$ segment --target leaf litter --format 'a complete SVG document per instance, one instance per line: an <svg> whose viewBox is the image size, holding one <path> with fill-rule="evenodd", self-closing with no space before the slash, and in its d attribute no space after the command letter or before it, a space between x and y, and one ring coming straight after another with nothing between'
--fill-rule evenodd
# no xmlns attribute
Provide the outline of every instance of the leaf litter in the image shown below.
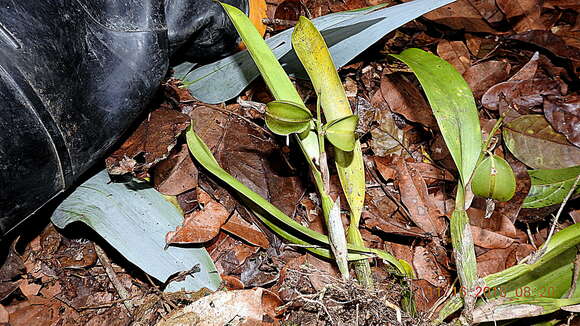
<svg viewBox="0 0 580 326"><path fill-rule="evenodd" d="M320 206L302 162L295 160L298 148L266 130L261 112L247 105L267 102L259 80L237 101L218 106L199 103L174 79L164 84L160 101L129 137L105 162L111 174L148 178L159 191L174 198L186 216L182 227L168 236L168 244L205 246L229 291L167 294L160 292L164 285L151 280L128 264L110 248L104 247L114 263L112 267L121 284L129 291L134 310L128 312L94 251L93 242L103 242L88 230L71 236L47 227L32 238L15 239L0 270L0 321L16 325L43 323L78 324L153 325L163 320L163 326L202 320L209 315L198 314L214 304L221 316L244 316L255 324L346 325L419 325L440 307L440 301L447 291L453 291L456 268L449 241L448 218L453 208L453 190L458 174L418 83L406 68L385 57L384 53L398 53L405 48L419 47L441 56L461 72L473 91L483 124L507 113L506 123L495 137L506 143L493 151L505 156L517 176L516 196L506 203L497 203L491 217L485 219L486 201L475 198L469 211L480 276L489 275L519 263L547 239L552 208L521 209L530 187L528 168L563 168L579 164L577 69L579 45L577 34L578 4L573 1L481 1L459 0L402 27L339 71L354 107L360 106L360 137L367 167L367 193L360 231L367 246L386 250L411 263L418 278L408 287L389 274L388 266L375 258L371 264L376 287L370 290L341 280L334 265L281 241L269 229L260 224L239 198L213 179L191 159L181 135L190 123L226 170L297 221L325 234ZM315 17L328 13L378 4L372 1L285 1L268 2L267 37L294 24L300 14ZM418 315L405 312L400 299L412 292ZM570 203L576 210L556 227L561 228L577 221L577 199ZM314 94L308 83L300 83L301 94Z"/></svg>

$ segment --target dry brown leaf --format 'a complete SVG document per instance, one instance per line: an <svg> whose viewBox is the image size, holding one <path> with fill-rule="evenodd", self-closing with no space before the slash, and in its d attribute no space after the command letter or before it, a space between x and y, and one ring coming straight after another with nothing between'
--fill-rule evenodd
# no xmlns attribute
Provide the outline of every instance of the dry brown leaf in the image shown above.
<svg viewBox="0 0 580 326"><path fill-rule="evenodd" d="M229 213L224 206L214 200L204 191L197 187L198 201L202 207L202 209L186 215L182 225L177 227L175 231L168 232L166 236L166 244L202 243L210 240L217 236L222 226L227 220Z"/></svg>
<svg viewBox="0 0 580 326"><path fill-rule="evenodd" d="M426 280L434 286L437 287L445 288L450 282L451 275L438 264L436 257L425 247L421 246L417 246L414 248L413 261L413 266L416 272L417 278Z"/></svg>
<svg viewBox="0 0 580 326"><path fill-rule="evenodd" d="M392 159L390 158L382 157L378 156L374 156L373 158L377 169L380 174L385 181L393 180L395 179L397 174L397 170L391 167L392 163Z"/></svg>
<svg viewBox="0 0 580 326"><path fill-rule="evenodd" d="M0 304L0 323L6 323L6 325L9 321L9 313L5 307L3 306L5 305Z"/></svg>
<svg viewBox="0 0 580 326"><path fill-rule="evenodd" d="M469 85L472 90L473 94L476 99L480 99L481 97L490 87L506 80L510 71L510 64L502 61L485 61L485 62L474 65L470 67L464 72L463 77Z"/></svg>
<svg viewBox="0 0 580 326"><path fill-rule="evenodd" d="M453 65L456 70L461 74L465 73L466 71L471 65L470 53L466 45L461 41L452 41L442 40L437 47L437 53L440 57L448 62Z"/></svg>
<svg viewBox="0 0 580 326"><path fill-rule="evenodd" d="M513 249L511 246L507 248L489 250L489 251L477 257L477 269L479 277L483 277L491 274L499 272L506 269L506 264L507 258Z"/></svg>
<svg viewBox="0 0 580 326"><path fill-rule="evenodd" d="M183 144L180 148L178 152L172 155L167 159L161 162L155 167L153 175L153 184L156 190L165 195L176 196L196 187L198 182L198 171L194 164L188 149L187 145Z"/></svg>
<svg viewBox="0 0 580 326"><path fill-rule="evenodd" d="M207 250L215 264L218 272L222 275L228 275L245 263L246 259L259 250L259 247L251 246L240 240L235 239L224 232L220 232L220 233L207 248Z"/></svg>
<svg viewBox="0 0 580 326"><path fill-rule="evenodd" d="M222 229L237 236L251 244L257 246L264 248L269 248L269 243L268 238L261 232L259 228L252 224L246 221L236 212L227 220L227 222L222 225Z"/></svg>
<svg viewBox="0 0 580 326"><path fill-rule="evenodd" d="M513 28L516 32L521 32L533 30L543 30L547 28L540 17L541 13L541 5L539 0L522 0L518 1L504 0L496 0L497 5L502 11L508 19L519 18L519 19Z"/></svg>
<svg viewBox="0 0 580 326"><path fill-rule="evenodd" d="M410 121L416 122L428 127L433 128L437 126L437 124L431 109L425 100L418 88L401 74L397 73L393 74L384 74L381 79L381 84L379 93L387 104L391 111L400 114Z"/></svg>
<svg viewBox="0 0 580 326"><path fill-rule="evenodd" d="M446 222L442 217L443 215L433 202L433 198L428 192L427 187L425 182L417 170L408 164L399 156L395 161L395 167L398 172L397 184L401 195L401 200L408 210L412 221L424 231L436 235L443 237L447 227Z"/></svg>
<svg viewBox="0 0 580 326"><path fill-rule="evenodd" d="M476 226L471 225L471 229L473 238L474 245L484 248L491 249L508 248L514 241L514 239L508 237L495 232L480 228Z"/></svg>
<svg viewBox="0 0 580 326"><path fill-rule="evenodd" d="M148 114L150 115L144 120L130 137L114 152L105 161L108 172L113 175L121 175L129 173L141 178L148 177L148 170L153 166L166 158L171 150L175 146L178 136L190 125L190 120L188 116L174 110L161 107Z"/></svg>
<svg viewBox="0 0 580 326"><path fill-rule="evenodd" d="M441 287L435 286L426 280L420 279L414 279L410 281L411 286L414 296L414 301L416 305L418 311L423 312L428 312L432 307L439 299L445 295L447 289Z"/></svg>
<svg viewBox="0 0 580 326"><path fill-rule="evenodd" d="M19 288L23 295L24 295L28 298L32 297L37 295L42 287L42 285L29 282L25 280L21 280L19 287Z"/></svg>
<svg viewBox="0 0 580 326"><path fill-rule="evenodd" d="M233 324L243 326L254 326L262 325L262 319L265 312L262 303L263 288L257 288L250 290L220 291L201 298L181 309L174 311L170 317L157 324L157 326L187 326L192 325L221 326L229 324Z"/></svg>
<svg viewBox="0 0 580 326"><path fill-rule="evenodd" d="M505 17L499 8L496 4L495 0L468 0L471 5L476 9L487 22L491 24L498 23L504 20Z"/></svg>
<svg viewBox="0 0 580 326"><path fill-rule="evenodd" d="M458 0L458 1L444 6L438 9L425 14L424 17L437 23L445 25L453 29L460 30L464 30L469 32L496 33L496 32L483 18L478 10L474 8L468 0Z"/></svg>
<svg viewBox="0 0 580 326"><path fill-rule="evenodd" d="M576 95L572 95L568 96L549 96L545 98L543 103L544 113L547 119L555 130L561 133L572 143L578 147L580 147L580 120L580 96Z"/></svg>

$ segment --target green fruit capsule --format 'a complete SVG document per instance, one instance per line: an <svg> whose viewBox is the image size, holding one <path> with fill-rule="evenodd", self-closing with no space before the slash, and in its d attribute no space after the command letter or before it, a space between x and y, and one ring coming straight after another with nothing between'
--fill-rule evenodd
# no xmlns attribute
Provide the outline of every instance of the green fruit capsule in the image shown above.
<svg viewBox="0 0 580 326"><path fill-rule="evenodd" d="M485 158L478 166L475 171L472 182L472 190L474 194L481 197L490 198L500 201L508 201L514 196L516 187L516 182L514 174L509 164L502 158L496 155L490 155Z"/></svg>

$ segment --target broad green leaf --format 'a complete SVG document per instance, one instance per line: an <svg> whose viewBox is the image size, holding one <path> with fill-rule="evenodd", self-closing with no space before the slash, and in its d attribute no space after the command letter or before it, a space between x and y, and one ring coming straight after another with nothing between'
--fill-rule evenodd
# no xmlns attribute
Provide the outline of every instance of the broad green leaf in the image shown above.
<svg viewBox="0 0 580 326"><path fill-rule="evenodd" d="M535 169L560 169L580 165L580 149L568 142L565 136L555 131L543 115L526 115L517 118L505 125L503 131L504 140L511 153L522 162L528 166Z"/></svg>
<svg viewBox="0 0 580 326"><path fill-rule="evenodd" d="M532 264L521 263L497 273L484 277L484 283L480 286L498 290L495 296L487 296L489 300L496 297L519 298L523 297L522 293L527 287L531 291L535 291L535 295L530 295L528 299L537 299L543 297L558 299L564 298L572 284L574 269L574 262L577 252L577 247L580 243L580 224L574 224L556 233L548 243L544 243L540 249L546 247L546 251L540 259ZM440 313L435 323L441 322L448 316L462 307L462 298L458 295L449 300ZM571 299L576 300L580 299L580 290L572 294ZM547 310L538 310L538 314L545 314ZM560 302L566 305L571 304L567 302ZM512 305L512 309L517 308ZM550 289L545 291L541 289ZM484 301L480 300L482 305Z"/></svg>
<svg viewBox="0 0 580 326"><path fill-rule="evenodd" d="M565 306L572 305L580 303L580 298L559 298L533 297L520 296L520 297L501 298L489 301L475 309L473 313L473 323L495 322L503 320L515 319L519 319L547 314L554 312Z"/></svg>
<svg viewBox="0 0 580 326"><path fill-rule="evenodd" d="M424 89L446 144L459 171L463 186L467 185L478 161L481 152L482 142L478 113L472 93L468 85L460 74L446 61L432 54L416 48L404 50L401 54L392 56L406 63L413 71Z"/></svg>
<svg viewBox="0 0 580 326"><path fill-rule="evenodd" d="M331 257L329 245L328 237L315 231L305 227L286 215L265 199L247 187L221 168L205 144L194 131L190 126L186 134L187 141L189 149L194 157L205 169L238 192L244 199L256 206L251 208L265 224L282 237L296 244L304 245L307 250L325 257ZM377 249L370 249L349 245L348 248L349 252L348 257L349 260L358 260L367 258L364 253L371 253L388 262L395 266L402 274L407 275L408 267L408 263L399 260L388 253ZM274 222L265 216L275 219Z"/></svg>
<svg viewBox="0 0 580 326"><path fill-rule="evenodd" d="M305 130L309 127L312 120L312 114L308 109L295 103L284 101L273 101L267 104L265 119L266 124L271 131L279 135L288 135L292 133L299 133Z"/></svg>
<svg viewBox="0 0 580 326"><path fill-rule="evenodd" d="M351 115L336 120L331 122L325 127L326 137L331 144L343 151L350 152L354 150L356 142L355 131L358 123L359 117L356 115Z"/></svg>
<svg viewBox="0 0 580 326"><path fill-rule="evenodd" d="M169 247L165 249L165 236L167 232L172 231L183 222L183 217L176 208L154 189L144 184L133 182L126 184L112 183L106 171L102 170L79 186L60 204L51 217L52 222L61 229L71 223L79 221L89 226L100 235L125 258L148 274L162 282L166 282L169 277L179 272L191 270L195 265L199 265L200 271L182 281L169 283L165 291L172 292L183 290L196 291L205 287L215 291L221 282L213 262L204 248Z"/></svg>
<svg viewBox="0 0 580 326"><path fill-rule="evenodd" d="M565 198L571 190L580 172L580 166L570 167L570 168L546 170L529 170L528 173L531 179L531 188L522 206L524 208L537 208L549 206L562 203ZM577 184L576 190L573 192L576 194L580 193L580 184Z"/></svg>
<svg viewBox="0 0 580 326"><path fill-rule="evenodd" d="M335 64L340 67L346 64L363 51L395 29L424 14L454 1L455 0L416 0L385 8L384 4L359 10L335 13L316 18L312 21L322 33L329 45ZM193 63L184 63L174 68L176 78L184 80L192 94L197 98L206 103L220 103L235 97L243 91L259 74L247 51L242 51L211 64L199 67ZM303 71L296 57L291 51L290 36L294 29L288 29L270 38L266 42L288 72L299 74Z"/></svg>

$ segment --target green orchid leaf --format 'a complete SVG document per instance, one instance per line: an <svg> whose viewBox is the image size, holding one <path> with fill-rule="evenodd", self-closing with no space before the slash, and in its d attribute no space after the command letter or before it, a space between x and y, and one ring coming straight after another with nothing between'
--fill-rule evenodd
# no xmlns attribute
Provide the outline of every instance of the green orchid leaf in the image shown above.
<svg viewBox="0 0 580 326"><path fill-rule="evenodd" d="M531 188L522 206L524 208L537 208L549 206L562 203L565 198L572 189L577 177L580 175L580 165L574 167L559 169L533 170L528 170L531 180ZM573 194L580 194L580 184L577 184Z"/></svg>
<svg viewBox="0 0 580 326"><path fill-rule="evenodd" d="M303 246L308 250L321 256L331 258L331 254L328 237L313 230L305 227L286 215L265 199L240 182L220 167L208 148L201 138L196 134L191 126L190 126L186 134L187 141L189 149L196 160L208 171L216 177L227 184L235 190L248 202L253 204L252 209L261 220L275 232L285 239L292 242ZM368 249L361 246L348 245L348 260L361 260L369 257L368 254L373 254L395 266L402 275L413 276L408 274L409 268L408 263L400 260L388 253L384 251L376 249Z"/></svg>
<svg viewBox="0 0 580 326"><path fill-rule="evenodd" d="M265 119L266 124L271 131L279 135L288 135L294 133L299 133L304 131L309 127L312 120L312 114L308 109L298 104L286 101L273 101L267 104Z"/></svg>
<svg viewBox="0 0 580 326"><path fill-rule="evenodd" d="M355 132L358 123L359 117L356 115L351 115L346 117L338 119L329 123L325 129L326 137L331 144L343 151L350 152L354 150L356 141Z"/></svg>
<svg viewBox="0 0 580 326"><path fill-rule="evenodd" d="M404 50L401 54L392 56L402 61L412 69L424 89L446 144L459 171L462 183L466 186L476 166L481 152L482 142L478 113L473 95L467 83L451 64L435 55L416 48Z"/></svg>

